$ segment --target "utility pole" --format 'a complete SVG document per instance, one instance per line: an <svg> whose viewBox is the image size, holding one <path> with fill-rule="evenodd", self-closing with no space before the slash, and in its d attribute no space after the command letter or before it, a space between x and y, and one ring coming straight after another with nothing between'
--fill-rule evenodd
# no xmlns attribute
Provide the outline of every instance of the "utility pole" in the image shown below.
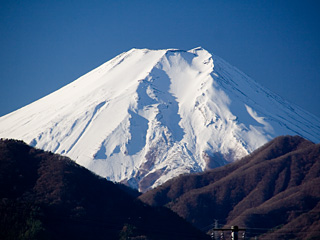
<svg viewBox="0 0 320 240"><path fill-rule="evenodd" d="M218 232L216 231L212 231L210 235L212 240L219 240ZM218 221L216 218L214 221L214 229L218 229Z"/></svg>
<svg viewBox="0 0 320 240"><path fill-rule="evenodd" d="M218 232L214 232L214 238L215 240L219 240ZM219 220L215 219L215 226L213 227L218 228L218 221Z"/></svg>
<svg viewBox="0 0 320 240"><path fill-rule="evenodd" d="M241 229L237 226L231 226L231 228L214 228L213 230L214 232L219 231L231 231L231 239L234 240L239 240L238 236L238 232L241 231L246 231L246 229Z"/></svg>
<svg viewBox="0 0 320 240"><path fill-rule="evenodd" d="M238 240L238 233L239 229L238 226L231 226L232 233L231 234L231 239L234 240Z"/></svg>

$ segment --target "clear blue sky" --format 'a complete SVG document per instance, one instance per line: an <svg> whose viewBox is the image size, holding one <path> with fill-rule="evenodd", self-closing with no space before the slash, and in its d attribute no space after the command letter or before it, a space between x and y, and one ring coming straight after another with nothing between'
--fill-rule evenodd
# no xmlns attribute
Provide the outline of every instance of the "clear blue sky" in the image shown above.
<svg viewBox="0 0 320 240"><path fill-rule="evenodd" d="M301 1L287 0L252 1L204 0L185 1L148 0L142 1L128 0L106 1L92 0L31 1L1 0L0 8L0 116L4 115L36 100L58 89L119 54L132 48L147 48L154 49L177 48L187 50L200 46L221 57L263 85L281 96L320 117L320 2L305 0Z"/></svg>

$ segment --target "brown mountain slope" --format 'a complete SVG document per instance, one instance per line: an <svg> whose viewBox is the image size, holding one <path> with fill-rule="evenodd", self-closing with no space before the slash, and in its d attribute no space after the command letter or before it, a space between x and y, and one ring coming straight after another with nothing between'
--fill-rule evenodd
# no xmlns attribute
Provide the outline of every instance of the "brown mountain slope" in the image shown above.
<svg viewBox="0 0 320 240"><path fill-rule="evenodd" d="M19 141L9 140L0 140L0 239L140 239L205 239L209 237L193 227L171 211L161 207L153 208L136 199L137 193L121 185L112 183L93 174L85 168L79 166L68 158L34 149Z"/></svg>
<svg viewBox="0 0 320 240"><path fill-rule="evenodd" d="M163 185L140 196L141 200L154 206L167 206L200 229L205 230L212 225L216 218L221 225L237 225L248 229L247 235L251 236L260 235L266 239L312 239L312 237L320 237L320 215L319 211L320 191L320 145L308 141L300 137L285 136L274 139L250 155L239 161L204 173L178 177L168 182Z"/></svg>

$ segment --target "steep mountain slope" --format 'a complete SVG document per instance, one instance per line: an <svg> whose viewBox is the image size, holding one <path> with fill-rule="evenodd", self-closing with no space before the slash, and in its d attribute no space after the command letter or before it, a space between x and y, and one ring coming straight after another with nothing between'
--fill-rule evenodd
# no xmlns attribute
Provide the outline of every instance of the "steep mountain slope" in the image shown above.
<svg viewBox="0 0 320 240"><path fill-rule="evenodd" d="M158 185L177 175L192 172L199 172L225 164L241 158L259 147L276 136L288 134L292 135L297 134L315 142L320 142L320 120L300 108L289 103L264 88L232 66L201 48L197 48L189 51L133 49L118 56L61 89L27 106L0 118L0 137L21 139L33 146L67 156L98 174L110 180L125 183L142 191Z"/></svg>
<svg viewBox="0 0 320 240"><path fill-rule="evenodd" d="M138 193L124 186L110 182L94 174L65 157L35 149L23 143L12 140L0 140L0 239L53 239L128 239L128 237L138 237L134 239L205 239L210 238L196 229L168 209L160 208L152 208L135 199Z"/></svg>
<svg viewBox="0 0 320 240"><path fill-rule="evenodd" d="M259 239L318 239L320 235L320 217L319 213L320 207L320 144L315 144L297 136L277 137L248 156L234 163L202 173L182 176L173 179L160 186L141 195L140 199L153 206L167 206L200 229L208 230L214 226L214 220L218 219L220 223L227 226L237 225L247 229L247 236L252 237L260 235Z"/></svg>

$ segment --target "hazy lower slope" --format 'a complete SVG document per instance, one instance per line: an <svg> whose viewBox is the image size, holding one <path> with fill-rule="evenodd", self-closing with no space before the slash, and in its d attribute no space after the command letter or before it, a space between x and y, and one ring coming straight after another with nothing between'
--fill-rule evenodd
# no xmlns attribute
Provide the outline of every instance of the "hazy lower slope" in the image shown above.
<svg viewBox="0 0 320 240"><path fill-rule="evenodd" d="M97 176L65 157L35 149L23 143L12 140L0 140L0 239L30 239L34 240L41 239L128 239L128 237L138 237L134 239L205 239L210 238L194 228L189 224L168 209L160 208L152 208L135 199L138 193L124 186L110 182Z"/></svg>
<svg viewBox="0 0 320 240"><path fill-rule="evenodd" d="M218 57L201 48L197 48L189 51L133 49L118 56L61 89L27 106L0 118L0 137L21 139L33 146L67 156L98 174L113 181L124 182L142 191L160 184L182 173L199 172L225 164L241 158L259 147L276 136L287 134L297 134L315 142L320 142L320 120L314 116L265 89L247 76Z"/></svg>
<svg viewBox="0 0 320 240"><path fill-rule="evenodd" d="M219 223L228 226L237 225L247 229L247 236L253 237L259 235L259 239L318 239L320 235L320 152L320 145L312 143L299 137L278 137L243 159L234 163L204 173L181 176L173 179L160 186L141 195L139 199L154 206L166 206L174 211L200 229L208 230L214 226L214 220L218 219Z"/></svg>

